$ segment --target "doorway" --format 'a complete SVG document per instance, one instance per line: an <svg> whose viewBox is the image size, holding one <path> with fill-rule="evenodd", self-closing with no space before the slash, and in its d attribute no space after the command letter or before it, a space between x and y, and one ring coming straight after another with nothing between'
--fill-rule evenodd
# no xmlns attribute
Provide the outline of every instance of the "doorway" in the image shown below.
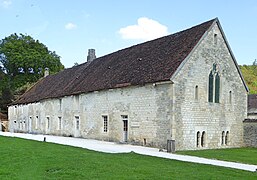
<svg viewBox="0 0 257 180"><path fill-rule="evenodd" d="M126 115L122 115L123 127L123 142L127 142L128 140L128 116Z"/></svg>

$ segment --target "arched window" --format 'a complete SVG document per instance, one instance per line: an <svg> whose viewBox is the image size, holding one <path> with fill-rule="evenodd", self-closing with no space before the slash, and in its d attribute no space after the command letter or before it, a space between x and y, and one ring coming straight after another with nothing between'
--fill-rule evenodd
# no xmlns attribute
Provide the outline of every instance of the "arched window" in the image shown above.
<svg viewBox="0 0 257 180"><path fill-rule="evenodd" d="M198 100L198 86L196 84L195 89L195 100Z"/></svg>
<svg viewBox="0 0 257 180"><path fill-rule="evenodd" d="M214 34L214 45L217 45L217 34Z"/></svg>
<svg viewBox="0 0 257 180"><path fill-rule="evenodd" d="M217 73L215 77L215 103L219 103L220 91L220 77L218 73Z"/></svg>
<svg viewBox="0 0 257 180"><path fill-rule="evenodd" d="M232 102L232 91L229 91L229 104L233 103Z"/></svg>
<svg viewBox="0 0 257 180"><path fill-rule="evenodd" d="M205 145L206 138L206 134L204 130L202 133L201 140L201 146L204 147Z"/></svg>
<svg viewBox="0 0 257 180"><path fill-rule="evenodd" d="M226 131L222 131L221 144L222 145L224 145L225 132Z"/></svg>
<svg viewBox="0 0 257 180"><path fill-rule="evenodd" d="M229 131L226 132L225 141L225 145L228 145L229 139Z"/></svg>
<svg viewBox="0 0 257 180"><path fill-rule="evenodd" d="M213 102L213 75L212 70L209 75L209 91L208 96L209 94L208 100L209 102Z"/></svg>
<svg viewBox="0 0 257 180"><path fill-rule="evenodd" d="M196 137L196 146L199 147L200 147L200 132L198 130Z"/></svg>

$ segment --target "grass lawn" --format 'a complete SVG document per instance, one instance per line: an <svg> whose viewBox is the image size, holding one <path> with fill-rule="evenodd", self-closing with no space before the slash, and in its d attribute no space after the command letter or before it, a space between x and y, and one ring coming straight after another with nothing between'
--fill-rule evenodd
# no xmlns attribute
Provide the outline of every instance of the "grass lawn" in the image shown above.
<svg viewBox="0 0 257 180"><path fill-rule="evenodd" d="M0 167L0 179L68 179L141 179L222 179L257 179L257 173L250 172L232 169L200 164L182 162L173 160L159 158L140 155L134 153L118 154L114 154L102 153L88 150L55 144L21 139L17 138L5 137L0 136L0 152L1 156Z"/></svg>
<svg viewBox="0 0 257 180"><path fill-rule="evenodd" d="M190 155L194 156L203 157L211 159L215 159L228 161L245 163L248 164L252 164L257 165L257 148L234 148L230 149L218 149L208 150L190 151L181 151L176 153L179 154Z"/></svg>

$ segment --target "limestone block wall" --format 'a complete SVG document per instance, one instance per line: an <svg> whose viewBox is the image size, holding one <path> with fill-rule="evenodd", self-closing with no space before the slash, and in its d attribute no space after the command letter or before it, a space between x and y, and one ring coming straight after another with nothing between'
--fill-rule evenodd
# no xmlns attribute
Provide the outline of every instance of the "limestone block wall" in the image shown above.
<svg viewBox="0 0 257 180"><path fill-rule="evenodd" d="M217 25L216 25L207 34L197 48L186 61L186 62L173 79L174 83L174 115L177 128L174 134L176 141L176 150L193 149L219 148L234 147L238 147L243 146L243 121L246 117L247 113L247 93L235 64ZM209 75L215 62L217 65L217 70L220 76L220 102L218 103L208 102ZM199 132L199 143L197 146L197 132ZM200 145L203 137L204 145ZM227 134L226 144L224 143L226 134Z"/></svg>
<svg viewBox="0 0 257 180"><path fill-rule="evenodd" d="M35 103L24 105L19 105L9 106L10 131L14 132L37 133L70 136L80 137L119 142L124 142L124 117L127 117L128 122L127 139L129 143L158 147L162 148L166 147L167 140L171 135L170 129L171 125L172 111L172 86L171 82L164 82L162 83L148 84L144 86L136 86L100 91L84 94L64 97L59 99L50 99ZM108 122L107 132L104 132L104 116L107 116Z"/></svg>
<svg viewBox="0 0 257 180"><path fill-rule="evenodd" d="M252 121L244 122L244 140L245 146L253 147L257 147L257 119L256 119Z"/></svg>

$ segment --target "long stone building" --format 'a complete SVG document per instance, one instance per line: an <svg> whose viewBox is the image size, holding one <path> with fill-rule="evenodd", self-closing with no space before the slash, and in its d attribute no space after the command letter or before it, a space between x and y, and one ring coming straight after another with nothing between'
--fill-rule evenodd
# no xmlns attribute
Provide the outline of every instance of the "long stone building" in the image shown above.
<svg viewBox="0 0 257 180"><path fill-rule="evenodd" d="M88 62L65 70L57 74L45 76L8 108L10 128L10 132L19 132L41 134L50 134L62 136L71 136L126 143L164 148L168 147L174 150L188 150L217 148L238 147L243 146L243 121L247 116L247 96L248 90L236 61L218 19L214 19L183 31L137 45L94 59L94 50L89 50Z"/></svg>

